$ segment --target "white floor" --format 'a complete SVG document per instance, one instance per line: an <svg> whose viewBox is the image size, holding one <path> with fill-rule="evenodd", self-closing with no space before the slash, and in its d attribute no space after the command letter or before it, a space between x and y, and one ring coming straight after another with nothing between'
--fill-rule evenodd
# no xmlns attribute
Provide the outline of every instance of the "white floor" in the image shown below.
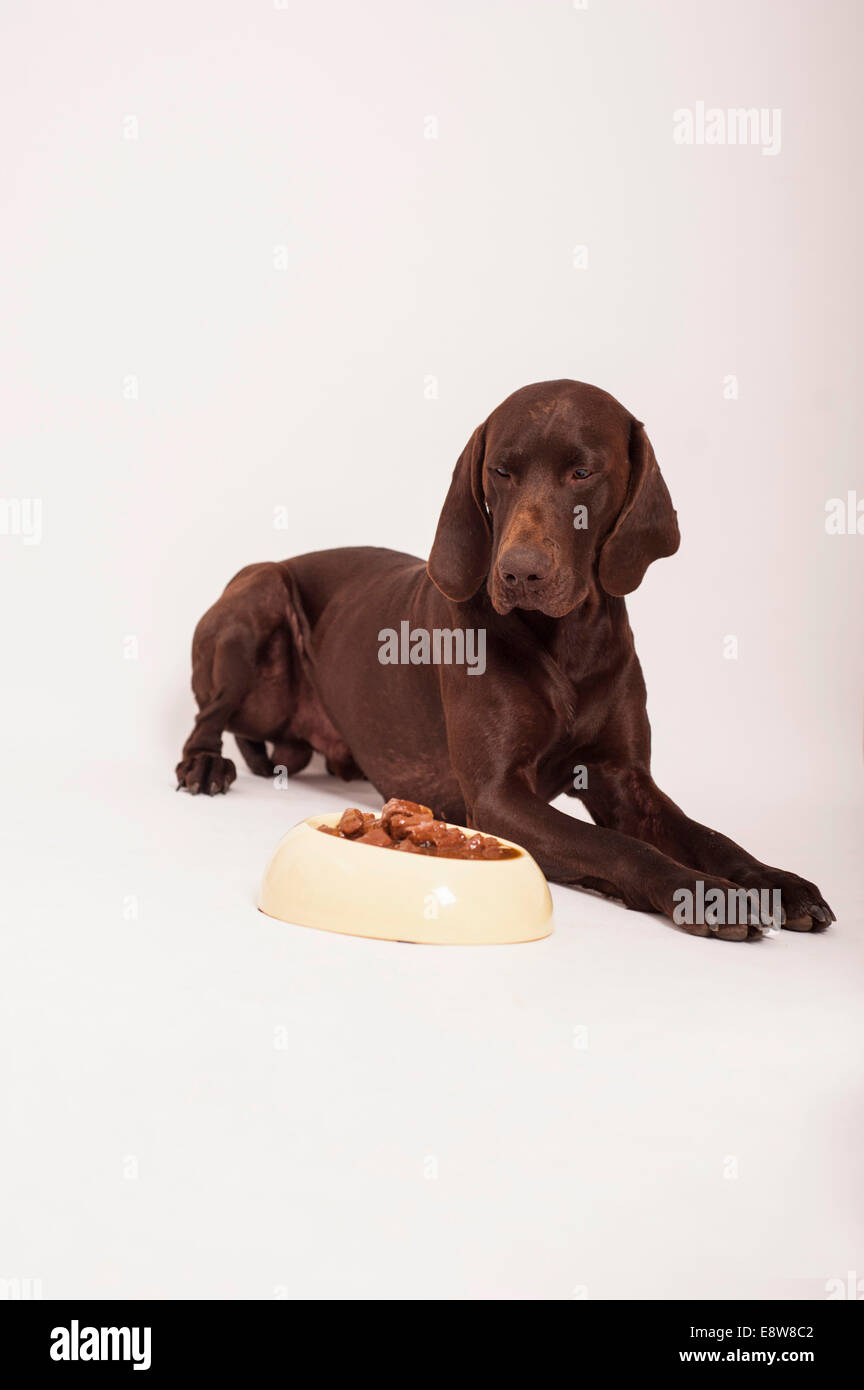
<svg viewBox="0 0 864 1390"><path fill-rule="evenodd" d="M82 763L56 767L49 785L13 769L3 954L0 1278L39 1280L43 1296L429 1298L825 1297L826 1281L863 1273L860 1096L864 899L860 882L860 822L849 813L796 806L773 812L727 799L712 818L718 827L820 883L840 920L832 931L737 945L688 938L670 925L577 892L554 888L556 933L544 943L506 948L426 948L352 939L280 924L255 912L256 881L281 832L302 816L375 796L311 772L280 791L242 771L229 797L175 796L167 766Z"/></svg>

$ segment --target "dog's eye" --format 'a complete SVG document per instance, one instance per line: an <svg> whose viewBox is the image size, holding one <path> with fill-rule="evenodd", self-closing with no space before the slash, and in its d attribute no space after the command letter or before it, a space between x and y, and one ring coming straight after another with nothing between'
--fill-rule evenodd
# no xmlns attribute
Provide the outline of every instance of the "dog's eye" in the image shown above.
<svg viewBox="0 0 864 1390"><path fill-rule="evenodd" d="M495 472L500 476L505 478L509 478L511 476L509 472L504 469L500 467L496 467Z"/></svg>
<svg viewBox="0 0 864 1390"><path fill-rule="evenodd" d="M589 470L581 468L574 470L573 477L581 479L585 478L589 476Z"/></svg>

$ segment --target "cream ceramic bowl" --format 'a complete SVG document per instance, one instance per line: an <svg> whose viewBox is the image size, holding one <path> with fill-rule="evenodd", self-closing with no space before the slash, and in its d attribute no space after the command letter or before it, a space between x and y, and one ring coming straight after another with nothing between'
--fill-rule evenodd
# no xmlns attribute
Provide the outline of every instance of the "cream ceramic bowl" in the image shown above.
<svg viewBox="0 0 864 1390"><path fill-rule="evenodd" d="M422 944L512 944L543 939L552 933L552 903L546 880L531 855L503 838L500 843L519 851L515 858L473 861L409 854L321 834L318 825L336 826L341 813L309 818L295 825L281 840L265 873L257 905L263 913L283 921L351 935Z"/></svg>

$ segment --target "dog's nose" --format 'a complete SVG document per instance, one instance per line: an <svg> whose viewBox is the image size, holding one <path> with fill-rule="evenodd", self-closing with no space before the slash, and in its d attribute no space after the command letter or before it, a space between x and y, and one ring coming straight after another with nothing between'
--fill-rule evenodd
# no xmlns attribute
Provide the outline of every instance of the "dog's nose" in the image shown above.
<svg viewBox="0 0 864 1390"><path fill-rule="evenodd" d="M498 565L499 573L506 584L512 586L519 584L530 585L538 584L549 578L553 569L553 558L548 552L526 545L515 545L510 547L499 556Z"/></svg>

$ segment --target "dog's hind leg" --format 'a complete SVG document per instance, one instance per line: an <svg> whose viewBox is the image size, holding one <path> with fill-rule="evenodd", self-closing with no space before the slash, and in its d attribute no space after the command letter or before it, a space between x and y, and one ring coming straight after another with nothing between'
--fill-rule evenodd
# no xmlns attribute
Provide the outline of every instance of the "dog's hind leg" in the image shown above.
<svg viewBox="0 0 864 1390"><path fill-rule="evenodd" d="M272 777L274 770L274 763L269 756L265 742L251 739L235 734L235 741L239 750L251 772L256 775L264 777Z"/></svg>
<svg viewBox="0 0 864 1390"><path fill-rule="evenodd" d="M255 675L255 640L252 633L238 626L230 626L213 634L208 628L206 617L197 629L193 649L193 689L199 705L199 713L176 768L178 790L184 786L191 794L226 792L236 777L236 768L231 760L222 756L222 734L233 712L238 709L252 686Z"/></svg>
<svg viewBox="0 0 864 1390"><path fill-rule="evenodd" d="M275 735L272 759L267 750L267 745L262 741L257 741L235 734L235 738L238 748L251 771L255 774L264 777L271 777L280 772L290 777L303 770L308 764L312 756L313 750L310 744L302 739L279 735Z"/></svg>
<svg viewBox="0 0 864 1390"><path fill-rule="evenodd" d="M273 754L274 771L288 776L292 776L300 772L308 765L313 753L313 748L305 739L293 737L279 737L274 745Z"/></svg>

